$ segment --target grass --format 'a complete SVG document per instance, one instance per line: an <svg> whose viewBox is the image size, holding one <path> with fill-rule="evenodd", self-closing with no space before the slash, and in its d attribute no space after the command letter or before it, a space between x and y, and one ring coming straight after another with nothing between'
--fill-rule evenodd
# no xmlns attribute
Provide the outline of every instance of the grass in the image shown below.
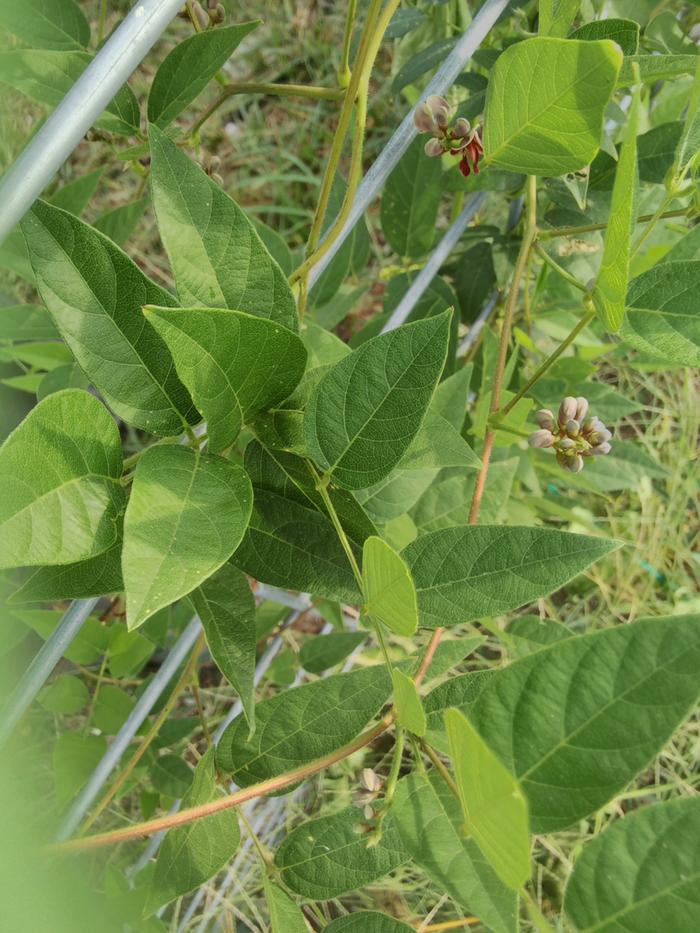
<svg viewBox="0 0 700 933"><path fill-rule="evenodd" d="M632 437L666 472L665 479L644 479L637 488L600 496L563 491L571 528L582 522L629 545L598 563L581 581L530 609L557 619L575 630L626 623L644 616L690 612L699 610L697 439L700 427L698 374L690 371L645 371L619 354L602 372L624 396L642 401L642 410L616 424L617 436ZM333 133L337 103L234 97L202 129L200 147L189 152L202 160L216 156L228 192L301 251L312 216L319 179ZM245 18L268 17L267 22L252 34L232 62L230 76L236 80L308 82L328 86L334 85L344 18L344 4L272 3L257 0L246 5ZM693 717L681 728L654 764L627 790L594 817L537 843L534 888L540 908L553 919L558 911L564 884L582 842L629 809L650 800L697 793L700 786L700 721ZM362 796L357 782L362 766L387 773L392 741L384 736L375 746L342 763L286 799L281 823L262 827L261 841L272 848L285 831L318 813L345 807ZM427 878L409 865L362 891L322 907L326 919L360 907L381 909L416 926L427 916L434 925L459 920L459 914ZM225 930L266 931L266 913L260 886L260 865L252 846L238 864L237 875L247 883L218 904L213 901L221 876L208 884L206 899L188 929L195 930L204 916ZM140 195L145 180L137 168L115 161L105 146L83 141L60 174L62 184L104 163L104 179L86 214L88 220ZM374 84L365 157L369 165L395 124L402 105L389 97L390 54L383 52ZM42 110L14 93L4 96L0 159L5 166L15 157ZM129 251L151 276L172 285L151 209L128 244ZM103 827L142 816L150 770L144 763L107 811ZM205 669L199 695L210 730L225 715L234 697L229 688L207 678ZM178 20L131 83L141 99L158 61L173 42L188 35L188 23ZM385 245L372 222L373 261L369 278L376 283L352 314L360 319L381 299L380 269ZM162 746L194 763L202 747L200 728L190 735ZM492 633L484 650L460 669L469 670L505 656L503 643ZM0 269L0 290L23 302L33 299L31 287ZM188 691L177 708L177 718L198 716L195 698ZM120 871L127 868L134 853L114 852L107 858ZM89 729L84 715L62 721L61 730ZM215 85L198 101L197 114L217 96ZM108 30L118 21L120 6L111 2ZM269 801L259 801L252 816L269 809ZM184 130L192 125L194 111L180 121ZM97 18L98 3L85 3L85 9ZM277 690L268 679L260 695ZM133 691L133 679L116 681Z"/></svg>

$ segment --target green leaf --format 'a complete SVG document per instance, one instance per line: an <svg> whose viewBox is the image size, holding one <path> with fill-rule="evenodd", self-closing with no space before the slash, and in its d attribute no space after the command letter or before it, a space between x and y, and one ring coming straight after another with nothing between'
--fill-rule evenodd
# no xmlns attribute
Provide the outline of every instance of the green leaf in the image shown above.
<svg viewBox="0 0 700 933"><path fill-rule="evenodd" d="M394 693L394 701L397 713L398 724L419 736L424 736L426 731L426 717L417 688L414 681L400 670L396 668L392 670L392 677Z"/></svg>
<svg viewBox="0 0 700 933"><path fill-rule="evenodd" d="M284 773L329 754L354 739L380 710L391 693L391 680L383 664L329 677L290 690L257 704L257 728L253 738L247 738L247 728L241 720L236 720L227 728L218 746L217 760L220 768L231 775L237 784L244 787Z"/></svg>
<svg viewBox="0 0 700 933"><path fill-rule="evenodd" d="M657 359L686 366L700 366L700 316L698 312L697 297L700 286L700 261L664 262L631 281L627 297L628 309L621 333L622 338L635 348Z"/></svg>
<svg viewBox="0 0 700 933"><path fill-rule="evenodd" d="M602 261L592 296L595 308L607 332L618 332L623 322L629 275L629 267L632 254L632 236L636 219L636 206L638 183L637 147L640 101L639 88L633 95L625 136L616 171Z"/></svg>
<svg viewBox="0 0 700 933"><path fill-rule="evenodd" d="M113 545L95 557L59 566L45 566L37 568L10 597L10 603L49 602L65 599L79 599L110 594L122 590L121 558L123 531L123 519L119 518L117 525L117 539Z"/></svg>
<svg viewBox="0 0 700 933"><path fill-rule="evenodd" d="M700 149L700 60L698 60L692 89L688 105L681 138L678 149L676 164L676 177L682 177L697 162Z"/></svg>
<svg viewBox="0 0 700 933"><path fill-rule="evenodd" d="M124 544L122 562L127 604L127 619L130 630L136 628L157 611L189 593L208 578L228 560L240 542L247 526L252 506L252 489L246 473L239 465L214 455L200 454L177 444L149 448L138 462L124 524Z"/></svg>
<svg viewBox="0 0 700 933"><path fill-rule="evenodd" d="M527 804L518 782L499 760L463 713L454 708L446 710L444 717L452 761L466 821L466 830L473 838L497 874L508 887L517 890L525 884L530 876L530 842Z"/></svg>
<svg viewBox="0 0 700 933"><path fill-rule="evenodd" d="M326 635L315 635L304 643L299 653L299 659L304 669L311 673L318 674L338 664L346 658L365 641L366 635L361 632L339 632Z"/></svg>
<svg viewBox="0 0 700 933"><path fill-rule="evenodd" d="M700 872L700 853L697 842L700 831L700 799L673 799L638 809L617 820L602 833L585 844L567 884L564 907L575 928L583 933L617 933L622 930L649 933L665 930L681 933L693 933L700 925L700 906L697 895Z"/></svg>
<svg viewBox="0 0 700 933"><path fill-rule="evenodd" d="M94 222L94 227L119 246L123 245L132 235L150 202L150 197L145 197L119 206L100 215Z"/></svg>
<svg viewBox="0 0 700 933"><path fill-rule="evenodd" d="M176 377L170 356L163 341L139 311L143 304L173 305L174 301L168 292L148 279L128 256L101 234L69 213L37 200L22 225L41 295L71 351L93 385L98 388L111 408L126 422L155 434L166 436L181 433L184 423L194 412L188 393Z"/></svg>
<svg viewBox="0 0 700 933"><path fill-rule="evenodd" d="M304 461L290 454L270 451L254 440L246 447L245 466L254 488L254 506L248 529L242 543L234 555L233 562L256 579L273 585L357 603L360 597L352 570L319 494ZM329 494L358 559L360 554L359 546L369 534L376 534L374 527L352 496L344 490L330 489Z"/></svg>
<svg viewBox="0 0 700 933"><path fill-rule="evenodd" d="M255 600L245 575L230 564L226 564L192 594L190 598L203 626L210 652L216 664L238 693L251 731L255 729L254 676L256 653L256 640Z"/></svg>
<svg viewBox="0 0 700 933"><path fill-rule="evenodd" d="M149 903L152 910L198 887L215 875L224 867L239 846L240 832L235 811L226 810L172 830L167 834L159 851L149 893ZM194 774L191 786L182 801L183 809L206 803L217 798L216 775L214 749L209 749L200 761Z"/></svg>
<svg viewBox="0 0 700 933"><path fill-rule="evenodd" d="M153 80L148 99L148 120L163 129L168 126L204 89L231 56L240 43L261 22L257 20L197 33L179 43L166 57L159 67Z"/></svg>
<svg viewBox="0 0 700 933"><path fill-rule="evenodd" d="M491 676L469 711L470 720L509 770L517 777L528 800L533 833L559 831L600 808L622 789L651 761L694 705L700 692L696 673L700 657L700 616L676 616L644 620L568 639L533 653Z"/></svg>
<svg viewBox="0 0 700 933"><path fill-rule="evenodd" d="M276 853L275 862L283 881L292 891L305 897L320 900L334 898L357 888L362 888L392 872L407 860L408 854L402 844L391 813L384 819L382 836L376 845L368 845L371 837L371 828L365 825L362 811L351 807L334 814L305 822L290 833L284 840Z"/></svg>
<svg viewBox="0 0 700 933"><path fill-rule="evenodd" d="M119 516L123 510L124 496L119 480L122 472L121 442L115 421L95 397L78 390L67 390L53 395L38 404L9 436L0 449L0 481L3 491L0 507L0 567L68 564L106 551L116 541Z"/></svg>
<svg viewBox="0 0 700 933"><path fill-rule="evenodd" d="M78 5L72 0L24 0L20 5L14 0L0 0L0 26L30 45L38 48L51 49L78 49L87 45L90 38L90 29L87 19Z"/></svg>
<svg viewBox="0 0 700 933"><path fill-rule="evenodd" d="M93 55L83 51L51 51L36 49L13 49L0 52L0 81L14 88L33 100L52 108L56 107L93 60ZM95 122L95 126L106 131L126 136L138 134L140 126L140 114L138 101L128 85L124 84L118 91L103 113ZM56 206L64 207L63 203Z"/></svg>
<svg viewBox="0 0 700 933"><path fill-rule="evenodd" d="M477 476L475 470L439 479L428 487L411 510L411 514L420 533L425 533L447 527L467 524ZM518 457L491 463L481 503L480 520L487 524L500 522L507 509L511 488L519 462Z"/></svg>
<svg viewBox="0 0 700 933"><path fill-rule="evenodd" d="M566 36L577 13L580 5L580 0L542 0L539 4L539 30L540 36L562 37Z"/></svg>
<svg viewBox="0 0 700 933"><path fill-rule="evenodd" d="M151 778L154 788L161 794L167 797L182 798L187 792L192 780L192 770L185 760L174 754L166 754L156 759L151 771Z"/></svg>
<svg viewBox="0 0 700 933"><path fill-rule="evenodd" d="M644 54L642 55L626 56L620 70L617 82L618 87L628 86L635 82L633 66L638 66L641 82L646 83L654 83L660 80L669 80L683 75L695 73L698 61L697 55L683 54Z"/></svg>
<svg viewBox="0 0 700 933"><path fill-rule="evenodd" d="M87 206L97 189L104 172L103 167L78 177L72 181L58 188L49 199L52 204L76 215L80 216Z"/></svg>
<svg viewBox="0 0 700 933"><path fill-rule="evenodd" d="M424 151L425 139L419 136L411 144L387 179L381 202L381 226L389 244L399 255L413 258L422 256L430 250L435 240L437 215L442 193L441 184L442 167L440 159L427 156Z"/></svg>
<svg viewBox="0 0 700 933"><path fill-rule="evenodd" d="M400 461L418 432L445 363L451 311L436 317L410 324L369 340L333 367L323 378L312 395L306 410L304 426L307 444L316 463L335 483L350 489L366 488L386 476Z"/></svg>
<svg viewBox="0 0 700 933"><path fill-rule="evenodd" d="M418 613L415 586L404 561L387 543L377 536L366 538L363 548L362 569L364 605L364 611L376 621L385 625L392 631L399 635L410 636L416 632L418 625Z"/></svg>
<svg viewBox="0 0 700 933"><path fill-rule="evenodd" d="M105 734L110 735L116 735L133 709L134 701L132 697L119 687L111 684L102 684L92 708L91 724Z"/></svg>
<svg viewBox="0 0 700 933"><path fill-rule="evenodd" d="M93 664L107 651L109 640L109 632L96 617L90 616L86 620L79 632L63 653L68 660L81 665ZM38 634L43 640L47 640L55 631L64 614L61 610L55 611L17 609L12 611L12 615Z"/></svg>
<svg viewBox="0 0 700 933"><path fill-rule="evenodd" d="M57 740L53 749L53 765L56 799L59 806L64 807L76 796L86 783L107 750L107 743L104 737L65 731Z"/></svg>
<svg viewBox="0 0 700 933"><path fill-rule="evenodd" d="M264 889L269 913L271 928L270 933L309 933L309 928L301 910L287 893L281 888L270 880L269 875L264 875L263 880Z"/></svg>
<svg viewBox="0 0 700 933"><path fill-rule="evenodd" d="M0 361L20 361L29 366L46 370L50 370L70 362L72 358L69 350L64 344L57 342L35 342L4 347L0 347Z"/></svg>
<svg viewBox="0 0 700 933"><path fill-rule="evenodd" d="M472 838L465 838L461 832L463 817L458 803L444 784L432 773L430 780L421 774L413 773L402 779L397 786L392 811L402 840L416 864L464 910L477 915L487 928L497 933L514 933L518 928L516 895L503 884Z"/></svg>
<svg viewBox="0 0 700 933"><path fill-rule="evenodd" d="M52 394L65 389L89 389L89 381L78 365L74 363L70 363L56 367L45 375L37 389L37 400L40 401Z"/></svg>
<svg viewBox="0 0 700 933"><path fill-rule="evenodd" d="M208 308L158 308L149 306L143 309L146 317L164 340L172 354L178 375L207 423L210 449L215 453L224 451L234 443L244 423L249 423L257 415L286 399L298 384L303 374L307 356L304 345L298 336L275 322L237 311Z"/></svg>
<svg viewBox="0 0 700 933"><path fill-rule="evenodd" d="M325 933L412 933L413 928L387 915L372 911L353 911L353 913L339 918L330 923L325 929ZM413 12L412 8L403 12Z"/></svg>
<svg viewBox="0 0 700 933"><path fill-rule="evenodd" d="M69 715L77 713L88 703L89 695L86 685L79 677L65 674L60 676L49 686L42 690L38 697L38 701L44 709L57 714Z"/></svg>
<svg viewBox="0 0 700 933"><path fill-rule="evenodd" d="M639 24L632 20L626 19L611 18L592 21L583 25L570 34L570 39L595 40L608 39L617 43L626 56L636 55L638 49L640 32Z"/></svg>
<svg viewBox="0 0 700 933"><path fill-rule="evenodd" d="M150 126L153 198L160 234L170 259L179 297L182 303L194 307L228 308L268 318L293 330L297 330L297 312L293 296L282 271L267 251L255 228L240 207L163 133L156 126Z"/></svg>
<svg viewBox="0 0 700 933"><path fill-rule="evenodd" d="M463 623L483 616L498 615L529 603L558 589L597 560L619 546L615 541L567 533L547 528L532 528L517 526L485 526L449 527L422 535L401 552L416 585L420 624L428 628Z"/></svg>
<svg viewBox="0 0 700 933"><path fill-rule="evenodd" d="M512 645L510 649L515 659L522 657L532 652L568 638L573 637L573 633L562 624L553 619L542 619L534 615L526 615L514 619L506 626L505 633L509 638Z"/></svg>
<svg viewBox="0 0 700 933"><path fill-rule="evenodd" d="M60 336L46 308L40 305L27 304L8 307L0 309L0 341L6 342L37 340L55 340Z"/></svg>
<svg viewBox="0 0 700 933"><path fill-rule="evenodd" d="M608 40L582 41L538 37L514 44L500 55L491 73L486 99L484 144L486 155L484 164L524 174L556 176L579 170L590 164L599 148L605 110L613 92L623 56L618 46Z"/></svg>

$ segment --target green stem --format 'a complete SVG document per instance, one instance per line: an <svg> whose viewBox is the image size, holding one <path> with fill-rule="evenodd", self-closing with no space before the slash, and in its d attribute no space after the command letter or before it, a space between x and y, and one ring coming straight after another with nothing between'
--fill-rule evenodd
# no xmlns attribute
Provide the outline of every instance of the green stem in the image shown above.
<svg viewBox="0 0 700 933"><path fill-rule="evenodd" d="M462 801L458 786L457 785L446 766L437 753L425 740L421 739L420 744L422 749L428 756L453 794L459 802L461 807Z"/></svg>
<svg viewBox="0 0 700 933"><path fill-rule="evenodd" d="M658 222L665 214L665 209L674 197L668 196L662 202L659 207L649 220L646 226L632 247L631 258L635 256L651 234L655 228Z"/></svg>
<svg viewBox="0 0 700 933"><path fill-rule="evenodd" d="M351 74L349 64L350 49L356 13L357 4L357 0L349 0L344 33L340 68L338 74L338 82L341 87L346 88L350 82Z"/></svg>
<svg viewBox="0 0 700 933"><path fill-rule="evenodd" d="M538 234L538 241L561 237L575 236L581 234L599 231L607 228L608 223L597 223L581 226L573 226L556 228L551 230L540 230ZM688 208L663 212L658 219L665 219L689 216L689 212ZM636 223L645 223L651 221L655 215L649 214L638 217Z"/></svg>
<svg viewBox="0 0 700 933"><path fill-rule="evenodd" d="M98 46L102 43L105 34L107 11L107 0L101 0L99 18L97 42Z"/></svg>
<svg viewBox="0 0 700 933"><path fill-rule="evenodd" d="M586 286L554 260L540 245L534 244L534 251L541 259L561 277L571 285L576 288L584 292L588 291Z"/></svg>
<svg viewBox="0 0 700 933"><path fill-rule="evenodd" d="M206 121L231 97L238 94L258 94L285 97L295 97L310 98L320 100L338 100L342 98L345 92L342 88L330 88L293 84L264 83L252 82L239 82L226 85L221 94L207 109L192 128L191 135L195 135Z"/></svg>
<svg viewBox="0 0 700 933"><path fill-rule="evenodd" d="M538 368L534 374L525 385L497 414L502 417L508 414L521 398L523 398L561 355L575 340L578 335L595 319L595 309L590 309L581 319L557 348Z"/></svg>
<svg viewBox="0 0 700 933"><path fill-rule="evenodd" d="M321 478L314 465L311 461L307 459L306 464L315 482L316 488L320 494L329 516L350 564L357 584L362 590L362 575L350 542L343 528L327 489L328 482L327 477Z"/></svg>
<svg viewBox="0 0 700 933"><path fill-rule="evenodd" d="M397 726L394 745L392 763L388 777L382 803L382 808L378 815L376 825L369 842L369 847L378 844L381 838L383 822L392 804L400 772L405 744L405 731L402 727Z"/></svg>

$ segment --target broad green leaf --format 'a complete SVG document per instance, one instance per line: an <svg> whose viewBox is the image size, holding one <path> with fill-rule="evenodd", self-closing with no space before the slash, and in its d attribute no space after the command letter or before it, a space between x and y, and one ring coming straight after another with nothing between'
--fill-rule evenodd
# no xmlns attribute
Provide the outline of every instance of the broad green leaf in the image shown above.
<svg viewBox="0 0 700 933"><path fill-rule="evenodd" d="M468 404L468 398L474 364L470 363L460 367L454 374L440 383L436 390L431 407L435 412L447 420L457 431L461 431L464 423Z"/></svg>
<svg viewBox="0 0 700 933"><path fill-rule="evenodd" d="M516 43L501 54L491 72L486 100L484 145L486 156L484 164L524 174L556 176L579 170L590 164L599 149L605 110L612 94L623 56L616 44L608 40L583 41L538 37Z"/></svg>
<svg viewBox="0 0 700 933"><path fill-rule="evenodd" d="M230 564L226 564L191 594L190 598L203 626L210 652L216 664L238 693L251 731L255 729L254 677L256 654L256 642L255 601L246 577L243 573Z"/></svg>
<svg viewBox="0 0 700 933"><path fill-rule="evenodd" d="M39 567L30 574L10 598L10 603L51 602L66 599L79 599L110 594L124 589L121 571L122 532L123 519L117 521L117 539L111 547L94 557L60 566L47 566Z"/></svg>
<svg viewBox="0 0 700 933"><path fill-rule="evenodd" d="M683 235L676 242L669 251L665 253L660 261L661 263L686 261L700 259L700 225L693 226Z"/></svg>
<svg viewBox="0 0 700 933"><path fill-rule="evenodd" d="M150 126L153 198L160 234L170 259L178 294L182 303L194 307L228 308L268 318L293 330L297 330L297 312L293 296L282 271L267 251L251 222L241 208L156 126Z"/></svg>
<svg viewBox="0 0 700 933"><path fill-rule="evenodd" d="M348 914L333 921L325 929L325 933L411 933L415 929L387 915L374 911L353 911L352 915ZM403 12L413 12L412 8Z"/></svg>
<svg viewBox="0 0 700 933"><path fill-rule="evenodd" d="M445 363L451 312L407 325L370 340L334 366L323 378L312 395L305 413L305 433L308 447L316 463L335 483L350 489L364 489L383 478L398 464L418 432Z"/></svg>
<svg viewBox="0 0 700 933"><path fill-rule="evenodd" d="M87 19L78 5L74 0L22 0L21 4L13 0L0 0L0 26L30 45L45 49L78 49L87 45L90 38L90 29Z"/></svg>
<svg viewBox="0 0 700 933"><path fill-rule="evenodd" d="M197 33L181 42L168 54L159 67L153 80L148 99L148 120L163 129L190 105L228 60L245 36L259 25L259 20Z"/></svg>
<svg viewBox="0 0 700 933"><path fill-rule="evenodd" d="M52 394L65 389L89 389L89 381L78 365L74 363L69 363L57 367L46 373L37 389L37 400L40 401Z"/></svg>
<svg viewBox="0 0 700 933"><path fill-rule="evenodd" d="M335 814L305 822L290 833L282 843L275 856L275 863L285 884L297 894L317 900L326 900L366 886L392 872L407 860L408 854L401 841L391 813L384 819L382 837L376 845L369 845L372 829L364 824L363 811L350 807Z"/></svg>
<svg viewBox="0 0 700 933"><path fill-rule="evenodd" d="M39 290L63 337L92 384L100 391L111 408L125 421L152 433L164 436L180 434L186 420L195 414L188 392L176 377L170 356L162 339L144 319L139 308L146 303L162 305L175 304L171 295L146 277L130 258L100 233L70 214L38 200L21 224L36 276Z"/></svg>
<svg viewBox="0 0 700 933"><path fill-rule="evenodd" d="M116 735L133 709L135 701L131 696L119 687L111 684L102 684L91 710L91 725L100 730L103 734Z"/></svg>
<svg viewBox="0 0 700 933"><path fill-rule="evenodd" d="M425 48L421 48L419 52L411 57L409 61L401 67L394 77L391 86L392 92L397 95L402 90L415 82L422 76L438 67L453 48L456 42L456 38L451 37L440 39ZM432 32L428 35L432 38Z"/></svg>
<svg viewBox="0 0 700 933"><path fill-rule="evenodd" d="M418 625L418 615L415 586L404 561L387 543L377 536L366 538L363 548L362 570L364 605L364 611L374 620L385 625L392 631L399 635L410 636L416 632Z"/></svg>
<svg viewBox="0 0 700 933"><path fill-rule="evenodd" d="M504 766L462 712L455 708L446 710L444 717L452 761L466 823L465 829L473 838L501 880L510 888L517 890L525 884L530 876L530 842L527 804L518 782Z"/></svg>
<svg viewBox="0 0 700 933"><path fill-rule="evenodd" d="M60 336L47 310L44 306L28 304L8 307L0 309L0 342L7 342L38 340L55 340Z"/></svg>
<svg viewBox="0 0 700 933"><path fill-rule="evenodd" d="M57 740L53 748L53 769L56 799L59 806L64 807L75 797L86 783L107 750L107 743L105 737L93 735L85 735L75 732L64 732Z"/></svg>
<svg viewBox="0 0 700 933"><path fill-rule="evenodd" d="M52 204L78 216L82 214L97 189L104 172L103 167L89 173L79 176L74 180L58 188L49 199Z"/></svg>
<svg viewBox="0 0 700 933"><path fill-rule="evenodd" d="M644 620L568 639L531 654L492 675L468 712L473 724L510 771L517 777L528 800L533 833L559 831L600 808L622 789L651 761L696 703L700 690L696 673L700 657L700 616L676 616Z"/></svg>
<svg viewBox="0 0 700 933"><path fill-rule="evenodd" d="M285 240L278 232L253 215L250 219L256 231L260 237L268 251L278 264L285 275L289 276L292 272L294 268L294 260L290 249Z"/></svg>
<svg viewBox="0 0 700 933"><path fill-rule="evenodd" d="M240 839L240 832L235 811L226 810L174 829L167 834L159 851L149 893L149 903L152 910L198 887L218 873L227 863L238 847ZM191 786L182 801L183 809L215 800L219 794L217 790L214 750L210 749L200 761L195 771Z"/></svg>
<svg viewBox="0 0 700 933"><path fill-rule="evenodd" d="M264 890L267 903L271 927L271 933L309 933L309 927L301 910L288 894L270 879L266 874L263 879Z"/></svg>
<svg viewBox="0 0 700 933"><path fill-rule="evenodd" d="M361 632L339 632L326 635L315 635L304 643L299 653L299 659L305 670L315 674L319 674L344 660L365 641L366 635Z"/></svg>
<svg viewBox="0 0 700 933"><path fill-rule="evenodd" d="M381 202L381 226L389 244L400 256L417 257L425 255L431 248L435 239L437 214L442 194L441 182L442 168L440 159L427 156L424 151L425 139L419 136L411 144L387 179Z"/></svg>
<svg viewBox="0 0 700 933"><path fill-rule="evenodd" d="M603 325L608 332L618 332L624 319L625 306L629 277L629 267L632 254L632 238L636 217L636 207L638 183L637 148L640 101L640 93L638 88L633 95L624 141L617 166L604 245L603 256L592 298Z"/></svg>
<svg viewBox="0 0 700 933"><path fill-rule="evenodd" d="M150 197L145 197L119 206L99 216L95 221L93 226L119 246L123 245L132 235L150 202Z"/></svg>
<svg viewBox="0 0 700 933"><path fill-rule="evenodd" d="M664 262L631 281L627 297L628 308L621 334L624 340L636 349L662 360L687 366L700 366L700 316L697 299L700 282L700 261Z"/></svg>
<svg viewBox="0 0 700 933"><path fill-rule="evenodd" d="M416 735L424 737L426 730L426 717L417 688L413 679L405 674L399 669L395 668L391 671L394 691L394 703L396 708L398 723Z"/></svg>
<svg viewBox="0 0 700 933"><path fill-rule="evenodd" d="M410 511L419 532L424 533L443 528L467 523L477 476L474 470L440 479L429 486ZM487 524L500 522L507 509L511 488L519 462L518 457L506 460L491 462L480 509L480 520Z"/></svg>
<svg viewBox="0 0 700 933"><path fill-rule="evenodd" d="M224 451L234 443L243 425L259 414L286 399L301 380L306 363L306 350L299 337L278 323L238 311L208 308L158 308L149 306L143 309L147 319L164 340L172 354L177 372L207 424L210 450L215 453Z"/></svg>
<svg viewBox="0 0 700 933"><path fill-rule="evenodd" d="M117 624L110 627L109 660L109 670L114 678L127 678L136 677L141 671L156 649L154 642L137 632L129 632L124 624Z"/></svg>
<svg viewBox="0 0 700 933"><path fill-rule="evenodd" d="M615 541L562 532L544 527L500 526L454 526L422 535L401 552L416 585L420 624L430 628L467 622L484 616L497 615L522 606L558 589L597 560L618 546Z"/></svg>
<svg viewBox="0 0 700 933"><path fill-rule="evenodd" d="M542 619L534 615L526 615L513 619L506 627L504 637L508 637L512 654L515 660L539 649L571 637L575 634L561 623L553 619Z"/></svg>
<svg viewBox="0 0 700 933"><path fill-rule="evenodd" d="M165 754L155 760L150 772L151 779L154 789L166 797L181 798L187 793L192 781L192 769L184 759L174 754Z"/></svg>
<svg viewBox="0 0 700 933"><path fill-rule="evenodd" d="M202 454L178 445L152 446L138 461L124 524L124 543L122 565L127 603L127 619L130 630L138 627L153 614L199 586L227 561L241 541L249 520L252 506L252 489L246 473L239 465L214 455Z"/></svg>
<svg viewBox="0 0 700 933"><path fill-rule="evenodd" d="M28 366L47 370L51 370L70 362L72 358L70 351L65 345L59 342L33 342L5 347L0 347L0 361L20 361Z"/></svg>
<svg viewBox="0 0 700 933"><path fill-rule="evenodd" d="M638 49L640 32L639 24L632 20L613 18L592 21L581 26L570 35L570 39L591 40L610 39L618 44L626 56L636 55Z"/></svg>
<svg viewBox="0 0 700 933"><path fill-rule="evenodd" d="M418 773L412 773L398 782L392 810L403 843L418 866L463 909L478 916L487 928L495 933L515 933L518 927L517 916L517 896L503 884L472 838L465 838L461 832L463 817L458 803L443 783L433 774L430 779Z"/></svg>
<svg viewBox="0 0 700 933"><path fill-rule="evenodd" d="M687 109L682 135L679 146L676 163L676 177L684 177L687 171L697 162L700 149L700 58L695 73L695 77Z"/></svg>
<svg viewBox="0 0 700 933"><path fill-rule="evenodd" d="M581 0L542 0L539 4L539 32L540 36L562 37L566 36L578 12Z"/></svg>
<svg viewBox="0 0 700 933"><path fill-rule="evenodd" d="M115 542L120 515L123 510L124 494L120 482L122 470L121 443L118 428L111 416L94 396L78 390L67 390L55 394L38 404L8 437L0 449L0 483L4 491L0 503L0 567L69 564L104 552Z"/></svg>
<svg viewBox="0 0 700 933"><path fill-rule="evenodd" d="M41 691L37 698L43 708L53 713L66 715L78 713L89 701L89 693L84 681L74 675L62 674L53 683Z"/></svg>
<svg viewBox="0 0 700 933"><path fill-rule="evenodd" d="M109 642L109 632L96 617L90 616L86 620L71 644L64 649L64 657L77 664L86 665L95 663L107 650ZM63 611L36 610L26 609L12 609L12 615L21 621L25 625L39 635L43 640L47 640L55 631L63 616Z"/></svg>
<svg viewBox="0 0 700 933"><path fill-rule="evenodd" d="M641 54L643 55L626 56L617 78L617 86L622 87L630 85L635 82L634 73L634 66L638 66L641 82L646 83L654 83L660 80L669 80L683 75L695 73L698 61L697 56L688 54Z"/></svg>
<svg viewBox="0 0 700 933"><path fill-rule="evenodd" d="M56 107L93 60L93 55L82 51L56 51L36 49L13 49L0 52L0 81L18 90L33 100L52 108ZM139 133L140 115L138 101L128 85L124 83L102 114L95 122L95 126L106 131L127 136Z"/></svg>
<svg viewBox="0 0 700 933"><path fill-rule="evenodd" d="M269 450L253 440L246 449L245 466L253 485L254 495L253 512L243 542L234 555L233 562L256 579L274 585L357 603L360 597L353 573L337 534L304 461L292 455ZM361 542L376 530L358 504L347 491L330 489L329 494L359 560Z"/></svg>
<svg viewBox="0 0 700 933"><path fill-rule="evenodd" d="M626 933L657 933L662 930L678 933L692 933L700 927L700 903L698 899L698 882L700 878L700 850L697 843L700 832L700 800L696 798L676 799L640 808L617 820L602 833L585 844L567 884L564 906L573 926L582 933Z"/></svg>
<svg viewBox="0 0 700 933"><path fill-rule="evenodd" d="M252 738L247 738L247 728L241 720L236 720L227 728L218 746L217 759L220 768L231 775L234 781L241 786L248 786L294 769L329 754L354 739L380 710L391 693L391 680L384 666L379 665L333 676L291 689L259 703L256 710L257 728Z"/></svg>

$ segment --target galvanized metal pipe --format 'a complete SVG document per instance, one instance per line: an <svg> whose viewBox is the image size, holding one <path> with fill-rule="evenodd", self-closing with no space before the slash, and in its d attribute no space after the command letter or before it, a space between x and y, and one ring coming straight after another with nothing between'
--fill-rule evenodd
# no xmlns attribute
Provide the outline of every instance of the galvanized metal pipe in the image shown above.
<svg viewBox="0 0 700 933"><path fill-rule="evenodd" d="M143 59L181 8L184 0L139 0L28 144L19 157L0 180L0 244L17 224Z"/></svg>

